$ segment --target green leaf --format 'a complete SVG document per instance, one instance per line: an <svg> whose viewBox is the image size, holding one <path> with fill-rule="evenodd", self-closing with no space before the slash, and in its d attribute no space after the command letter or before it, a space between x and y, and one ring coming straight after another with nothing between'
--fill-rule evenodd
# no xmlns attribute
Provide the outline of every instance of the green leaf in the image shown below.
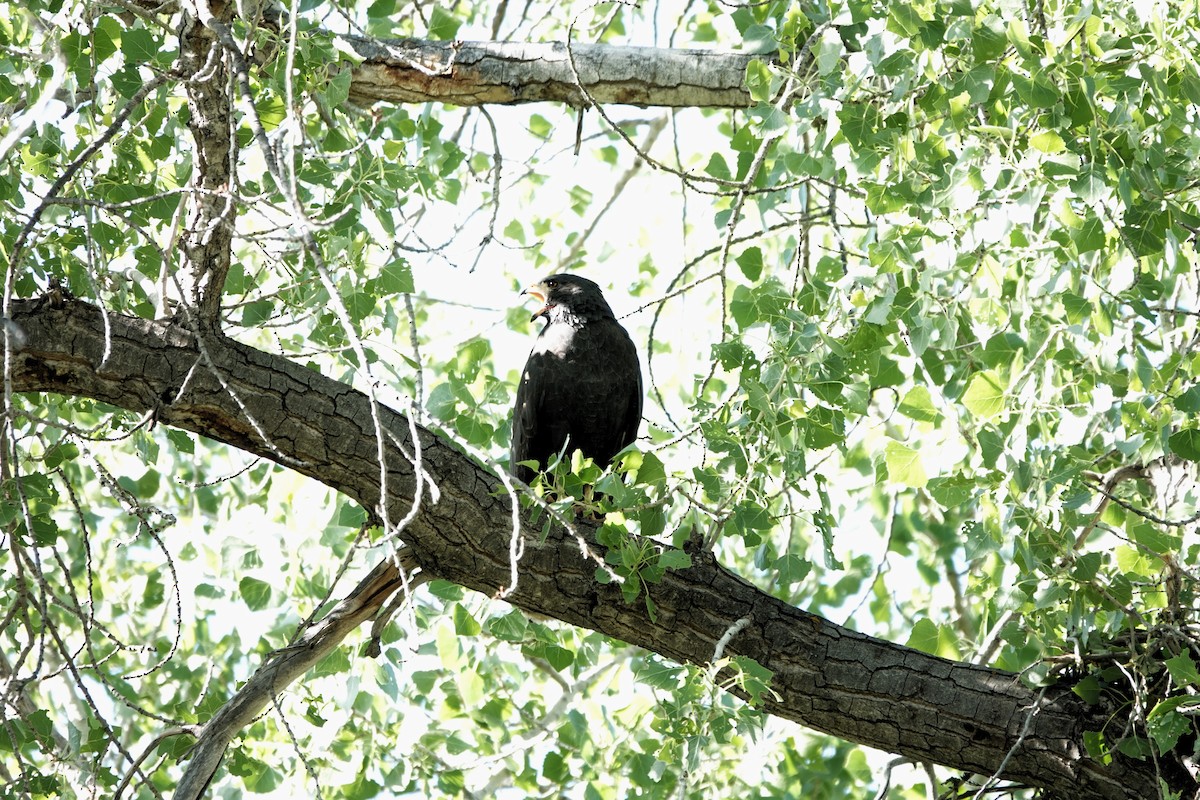
<svg viewBox="0 0 1200 800"><path fill-rule="evenodd" d="M77 445L71 442L59 442L47 450L44 457L44 467L48 470L53 470L57 468L65 462L74 461L79 455L79 450Z"/></svg>
<svg viewBox="0 0 1200 800"><path fill-rule="evenodd" d="M128 28L121 35L121 50L129 63L139 64L153 59L159 48L159 44L154 35L148 30L140 28Z"/></svg>
<svg viewBox="0 0 1200 800"><path fill-rule="evenodd" d="M1011 332L1006 332L992 337L988 340L981 354L983 362L988 366L994 368L1012 368L1025 349L1025 343L1019 335Z"/></svg>
<svg viewBox="0 0 1200 800"><path fill-rule="evenodd" d="M1135 255L1139 257L1149 257L1159 255L1164 249L1166 231L1170 224L1170 218L1164 211L1155 205L1135 204L1124 213L1124 234Z"/></svg>
<svg viewBox="0 0 1200 800"><path fill-rule="evenodd" d="M1122 754L1130 758L1143 761L1151 757L1154 750L1145 738L1133 735L1122 738L1118 744L1118 751Z"/></svg>
<svg viewBox="0 0 1200 800"><path fill-rule="evenodd" d="M656 623L658 619L657 606L648 591L645 596L645 603L647 614L651 623Z"/></svg>
<svg viewBox="0 0 1200 800"><path fill-rule="evenodd" d="M664 569L677 570L686 569L692 566L692 560L690 555L682 550L674 549L668 549L660 553L658 560L658 566Z"/></svg>
<svg viewBox="0 0 1200 800"><path fill-rule="evenodd" d="M704 171L712 177L722 180L731 180L732 176L726 161L720 153L713 153L710 156Z"/></svg>
<svg viewBox="0 0 1200 800"><path fill-rule="evenodd" d="M274 314L274 303L269 300L255 300L242 305L241 325L248 328L256 328L271 319Z"/></svg>
<svg viewBox="0 0 1200 800"><path fill-rule="evenodd" d="M334 522L338 526L350 528L357 528L362 525L367 521L367 512L363 507L353 502L339 502Z"/></svg>
<svg viewBox="0 0 1200 800"><path fill-rule="evenodd" d="M636 450L630 450L621 457L621 468L630 473L639 485L660 485L666 481L666 473L664 464L655 453Z"/></svg>
<svg viewBox="0 0 1200 800"><path fill-rule="evenodd" d="M157 574L151 573L147 578L146 585L142 597L142 604L148 607L156 607L162 604L164 599L165 589L161 579Z"/></svg>
<svg viewBox="0 0 1200 800"><path fill-rule="evenodd" d="M1003 383L998 374L993 370L986 370L975 374L971 379L962 399L964 405L975 417L983 419L991 419L997 417L1004 409L1006 396Z"/></svg>
<svg viewBox="0 0 1200 800"><path fill-rule="evenodd" d="M453 612L454 628L457 635L471 637L479 635L481 631L481 627L479 623L467 609L460 603L456 603L453 608Z"/></svg>
<svg viewBox="0 0 1200 800"><path fill-rule="evenodd" d="M743 501L735 507L728 524L731 532L742 537L748 545L754 546L762 541L759 532L769 530L773 527L774 521L767 509L750 501Z"/></svg>
<svg viewBox="0 0 1200 800"><path fill-rule="evenodd" d="M1101 566L1103 567L1101 553L1085 553L1077 555L1071 573L1072 577L1081 583L1085 583L1094 580L1098 574Z"/></svg>
<svg viewBox="0 0 1200 800"><path fill-rule="evenodd" d="M195 592L197 596L212 599L218 599L224 597L224 592L221 588L208 583L201 583L196 586Z"/></svg>
<svg viewBox="0 0 1200 800"><path fill-rule="evenodd" d="M1163 530L1156 524L1146 521L1135 520L1130 523L1129 528L1130 535L1137 543L1151 552L1160 555L1165 555L1177 551L1182 545L1182 535L1169 530Z"/></svg>
<svg viewBox="0 0 1200 800"><path fill-rule="evenodd" d="M937 625L927 618L920 618L915 624L907 645L924 652L953 660L957 660L960 656L956 644L956 638L953 630L946 626Z"/></svg>
<svg viewBox="0 0 1200 800"><path fill-rule="evenodd" d="M1060 297L1067 315L1068 321L1072 324L1078 324L1090 318L1092 311L1092 303L1088 300L1075 294L1068 292L1064 292Z"/></svg>
<svg viewBox="0 0 1200 800"><path fill-rule="evenodd" d="M429 38L436 40L447 41L455 38L462 21L449 13L439 3L432 7L429 24Z"/></svg>
<svg viewBox="0 0 1200 800"><path fill-rule="evenodd" d="M464 591L462 587L449 581L437 579L430 582L426 585L427 590L436 597L443 600L455 602L461 600L464 596Z"/></svg>
<svg viewBox="0 0 1200 800"><path fill-rule="evenodd" d="M888 9L887 29L901 37L910 38L918 36L925 24L916 7L905 3L894 3Z"/></svg>
<svg viewBox="0 0 1200 800"><path fill-rule="evenodd" d="M313 673L317 676L324 676L344 673L350 671L351 663L347 647L336 647L312 668Z"/></svg>
<svg viewBox="0 0 1200 800"><path fill-rule="evenodd" d="M1182 393L1172 401L1177 411L1189 414L1200 414L1200 385L1195 385Z"/></svg>
<svg viewBox="0 0 1200 800"><path fill-rule="evenodd" d="M374 0L366 10L368 19L373 20L385 20L390 18L395 12L395 4L396 0Z"/></svg>
<svg viewBox="0 0 1200 800"><path fill-rule="evenodd" d="M1088 703L1093 704L1099 702L1102 694L1102 688L1100 683L1095 676L1088 675L1073 686L1072 691Z"/></svg>
<svg viewBox="0 0 1200 800"><path fill-rule="evenodd" d="M1114 549L1115 561L1120 572L1130 580L1135 582L1156 574L1161 567L1161 563L1158 559L1139 549L1125 546L1119 546Z"/></svg>
<svg viewBox="0 0 1200 800"><path fill-rule="evenodd" d="M736 262L741 269L744 275L751 281L758 281L763 271L763 257L761 249L757 247L749 247L736 257Z"/></svg>
<svg viewBox="0 0 1200 800"><path fill-rule="evenodd" d="M956 475L954 476L933 478L929 481L928 489L934 500L947 509L956 509L966 503L973 497L976 486L975 481Z"/></svg>
<svg viewBox="0 0 1200 800"><path fill-rule="evenodd" d="M490 424L470 415L465 414L455 417L455 428L459 435L472 444L481 447L487 447L491 444L495 429Z"/></svg>
<svg viewBox="0 0 1200 800"><path fill-rule="evenodd" d="M466 668L457 670L454 676L455 685L462 701L467 707L475 707L481 704L485 696L485 689L482 678L475 669Z"/></svg>
<svg viewBox="0 0 1200 800"><path fill-rule="evenodd" d="M557 670L564 670L571 666L575 660L575 653L567 649L557 645L547 645L542 652L542 656Z"/></svg>
<svg viewBox="0 0 1200 800"><path fill-rule="evenodd" d="M774 53L778 46L775 32L770 26L755 24L746 29L743 38L742 52L756 54Z"/></svg>
<svg viewBox="0 0 1200 800"><path fill-rule="evenodd" d="M258 611L265 609L269 604L272 590L270 584L255 578L246 576L239 581L239 592L243 601L251 610Z"/></svg>
<svg viewBox="0 0 1200 800"><path fill-rule="evenodd" d="M503 228L503 234L506 238L511 239L520 244L524 244L526 240L525 229L519 219L513 219Z"/></svg>
<svg viewBox="0 0 1200 800"><path fill-rule="evenodd" d="M514 609L505 615L491 619L488 624L488 630L491 635L503 641L514 642L520 642L524 640L529 628L529 623L525 614L518 610Z"/></svg>
<svg viewBox="0 0 1200 800"><path fill-rule="evenodd" d="M426 695L432 693L440 680L445 677L443 672L440 671L424 670L413 672L411 677L414 685L421 694Z"/></svg>
<svg viewBox="0 0 1200 800"><path fill-rule="evenodd" d="M477 376L485 364L492 351L490 342L484 339L475 337L459 345L455 358L451 365L453 372L461 377L466 381L471 381Z"/></svg>
<svg viewBox="0 0 1200 800"><path fill-rule="evenodd" d="M177 429L167 429L166 434L168 439L179 453L188 454L194 454L195 450L195 442L191 434Z"/></svg>
<svg viewBox="0 0 1200 800"><path fill-rule="evenodd" d="M276 129L286 117L287 109L282 97L267 94L263 94L256 99L255 106L264 129L269 133Z"/></svg>
<svg viewBox="0 0 1200 800"><path fill-rule="evenodd" d="M399 259L386 264L381 271L379 279L379 287L382 292L389 294L410 294L414 292L415 288L411 266L407 260Z"/></svg>
<svg viewBox="0 0 1200 800"><path fill-rule="evenodd" d="M927 484L928 479L920 458L918 451L896 441L889 441L885 449L885 458L887 466L889 479L894 482L914 488L922 488Z"/></svg>
<svg viewBox="0 0 1200 800"><path fill-rule="evenodd" d="M855 106L842 106L837 113L842 125L842 133L850 144L857 150L869 150L881 142L881 138L878 132L883 123L882 119L878 111L874 106L864 104Z"/></svg>
<svg viewBox="0 0 1200 800"><path fill-rule="evenodd" d="M839 69L845 49L842 40L837 31L831 28L826 28L817 42L814 49L816 62L819 75L826 76Z"/></svg>
<svg viewBox="0 0 1200 800"><path fill-rule="evenodd" d="M571 770L563 756L555 751L549 751L543 759L541 769L543 778L553 784L561 784L573 777Z"/></svg>
<svg viewBox="0 0 1200 800"><path fill-rule="evenodd" d="M1164 754L1173 750L1179 740L1191 727L1190 718L1179 712L1180 707L1195 711L1200 704L1196 697L1189 696L1170 697L1157 704L1147 716L1146 723L1147 731L1154 740L1160 753Z"/></svg>
<svg viewBox="0 0 1200 800"><path fill-rule="evenodd" d="M432 388L426 401L426 407L432 417L443 422L454 420L457 412L457 399L449 382L442 382Z"/></svg>
<svg viewBox="0 0 1200 800"><path fill-rule="evenodd" d="M990 63L999 57L1007 47L1007 38L1002 21L994 13L979 21L971 30L971 41L976 63Z"/></svg>
<svg viewBox="0 0 1200 800"><path fill-rule="evenodd" d="M106 60L117 51L119 43L122 37L123 24L113 16L103 15L94 25L94 30L92 35L93 55L97 65Z"/></svg>
<svg viewBox="0 0 1200 800"><path fill-rule="evenodd" d="M769 101L771 94L772 74L766 64L756 59L748 62L746 66L745 83L752 99L756 102L764 102ZM726 167L724 177L728 180L728 171Z"/></svg>
<svg viewBox="0 0 1200 800"><path fill-rule="evenodd" d="M779 557L774 564L774 569L781 584L785 586L800 582L809 574L812 568L811 562L796 553L788 553Z"/></svg>
<svg viewBox="0 0 1200 800"><path fill-rule="evenodd" d="M1108 764L1112 762L1112 755L1102 732L1098 731L1083 731L1083 740L1088 756L1093 759L1102 764Z"/></svg>
<svg viewBox="0 0 1200 800"><path fill-rule="evenodd" d="M1039 151L1050 154L1061 152L1066 149L1066 145L1063 139L1055 131L1046 131L1030 137L1029 142L1030 146Z"/></svg>
<svg viewBox="0 0 1200 800"><path fill-rule="evenodd" d="M746 656L736 656L731 660L738 668L740 673L738 679L739 687L747 693L750 704L754 706L760 706L763 698L768 692L777 697L770 687L774 672L761 665L755 660Z"/></svg>
<svg viewBox="0 0 1200 800"><path fill-rule="evenodd" d="M1192 461L1200 461L1200 430L1194 429L1185 429L1176 432L1169 437L1168 442L1171 452L1185 459Z"/></svg>
<svg viewBox="0 0 1200 800"><path fill-rule="evenodd" d="M938 650L940 635L937 625L927 618L920 618L914 625L907 642L906 646L931 654L937 654Z"/></svg>
<svg viewBox="0 0 1200 800"><path fill-rule="evenodd" d="M996 467L999 457L1004 452L1005 440L999 432L991 428L985 428L980 430L977 436L980 452L984 465L991 469Z"/></svg>
<svg viewBox="0 0 1200 800"><path fill-rule="evenodd" d="M1178 655L1168 659L1164 662L1175 684L1180 687L1191 685L1200 687L1200 672L1197 668L1189 653L1185 650Z"/></svg>
<svg viewBox="0 0 1200 800"><path fill-rule="evenodd" d="M341 108L348 100L352 79L352 74L351 70L344 68L332 73L321 94L328 106L332 108Z"/></svg>
<svg viewBox="0 0 1200 800"><path fill-rule="evenodd" d="M933 406L932 398L928 390L923 386L914 386L903 397L898 409L901 413L915 420L925 422L936 422L941 416Z"/></svg>

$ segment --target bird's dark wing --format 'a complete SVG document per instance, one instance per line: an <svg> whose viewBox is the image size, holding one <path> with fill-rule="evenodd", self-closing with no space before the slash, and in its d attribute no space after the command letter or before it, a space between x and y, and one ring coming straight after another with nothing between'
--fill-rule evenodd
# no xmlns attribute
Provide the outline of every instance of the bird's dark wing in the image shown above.
<svg viewBox="0 0 1200 800"><path fill-rule="evenodd" d="M527 483L531 482L535 473L526 466L521 466L519 462L536 459L531 453L531 446L537 434L538 415L537 411L538 399L542 393L540 376L532 353L523 370L517 389L515 405L512 420L512 429L509 471L518 478Z"/></svg>
<svg viewBox="0 0 1200 800"><path fill-rule="evenodd" d="M554 354L543 352L536 345L525 366L517 391L512 423L512 444L510 454L510 472L526 483L532 482L536 470L518 464L524 461L537 461L543 468L559 450L567 437L567 418L562 413L560 396L564 380L569 380L569 375L564 375L563 364Z"/></svg>
<svg viewBox="0 0 1200 800"><path fill-rule="evenodd" d="M625 330L614 318L588 324L576 338L574 381L575 393L572 402L571 450L577 447L603 467L608 465L617 453L635 440L641 419L642 405L641 375L635 346Z"/></svg>
<svg viewBox="0 0 1200 800"><path fill-rule="evenodd" d="M521 372L521 379L517 381L517 400L512 410L512 444L509 450L509 471L523 481L528 483L533 471L521 466L520 462L529 460L529 439L534 433L539 420L530 403L532 395L529 385L529 366L527 362Z"/></svg>

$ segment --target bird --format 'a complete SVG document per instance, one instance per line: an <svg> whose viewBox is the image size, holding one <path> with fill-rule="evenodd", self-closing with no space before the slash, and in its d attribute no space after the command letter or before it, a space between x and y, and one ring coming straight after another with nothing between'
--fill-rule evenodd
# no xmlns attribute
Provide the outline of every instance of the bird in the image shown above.
<svg viewBox="0 0 1200 800"><path fill-rule="evenodd" d="M530 319L545 321L521 374L512 417L510 473L528 485L561 452L568 454L577 449L605 469L617 453L635 441L641 420L643 401L642 379L637 350L628 333L617 320L597 283L581 276L563 273L551 275L521 292L542 304ZM537 470L521 462L536 462Z"/></svg>

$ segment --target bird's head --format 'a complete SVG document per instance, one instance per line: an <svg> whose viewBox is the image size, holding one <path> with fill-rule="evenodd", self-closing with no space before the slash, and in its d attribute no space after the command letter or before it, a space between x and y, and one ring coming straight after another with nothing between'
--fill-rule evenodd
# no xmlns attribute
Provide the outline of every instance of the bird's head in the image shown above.
<svg viewBox="0 0 1200 800"><path fill-rule="evenodd" d="M612 311L605 300L599 286L589 279L570 274L556 274L526 288L521 294L530 296L543 305L531 316L531 321L544 316L549 322L577 319L581 321L598 318L613 317Z"/></svg>

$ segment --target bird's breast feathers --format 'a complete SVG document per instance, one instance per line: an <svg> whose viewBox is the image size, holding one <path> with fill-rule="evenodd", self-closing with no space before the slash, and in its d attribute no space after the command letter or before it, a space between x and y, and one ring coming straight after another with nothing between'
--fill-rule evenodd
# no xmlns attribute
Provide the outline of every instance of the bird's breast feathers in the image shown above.
<svg viewBox="0 0 1200 800"><path fill-rule="evenodd" d="M532 350L532 354L551 354L565 359L571 356L574 349L575 339L578 332L572 325L552 323L546 326L537 339Z"/></svg>

